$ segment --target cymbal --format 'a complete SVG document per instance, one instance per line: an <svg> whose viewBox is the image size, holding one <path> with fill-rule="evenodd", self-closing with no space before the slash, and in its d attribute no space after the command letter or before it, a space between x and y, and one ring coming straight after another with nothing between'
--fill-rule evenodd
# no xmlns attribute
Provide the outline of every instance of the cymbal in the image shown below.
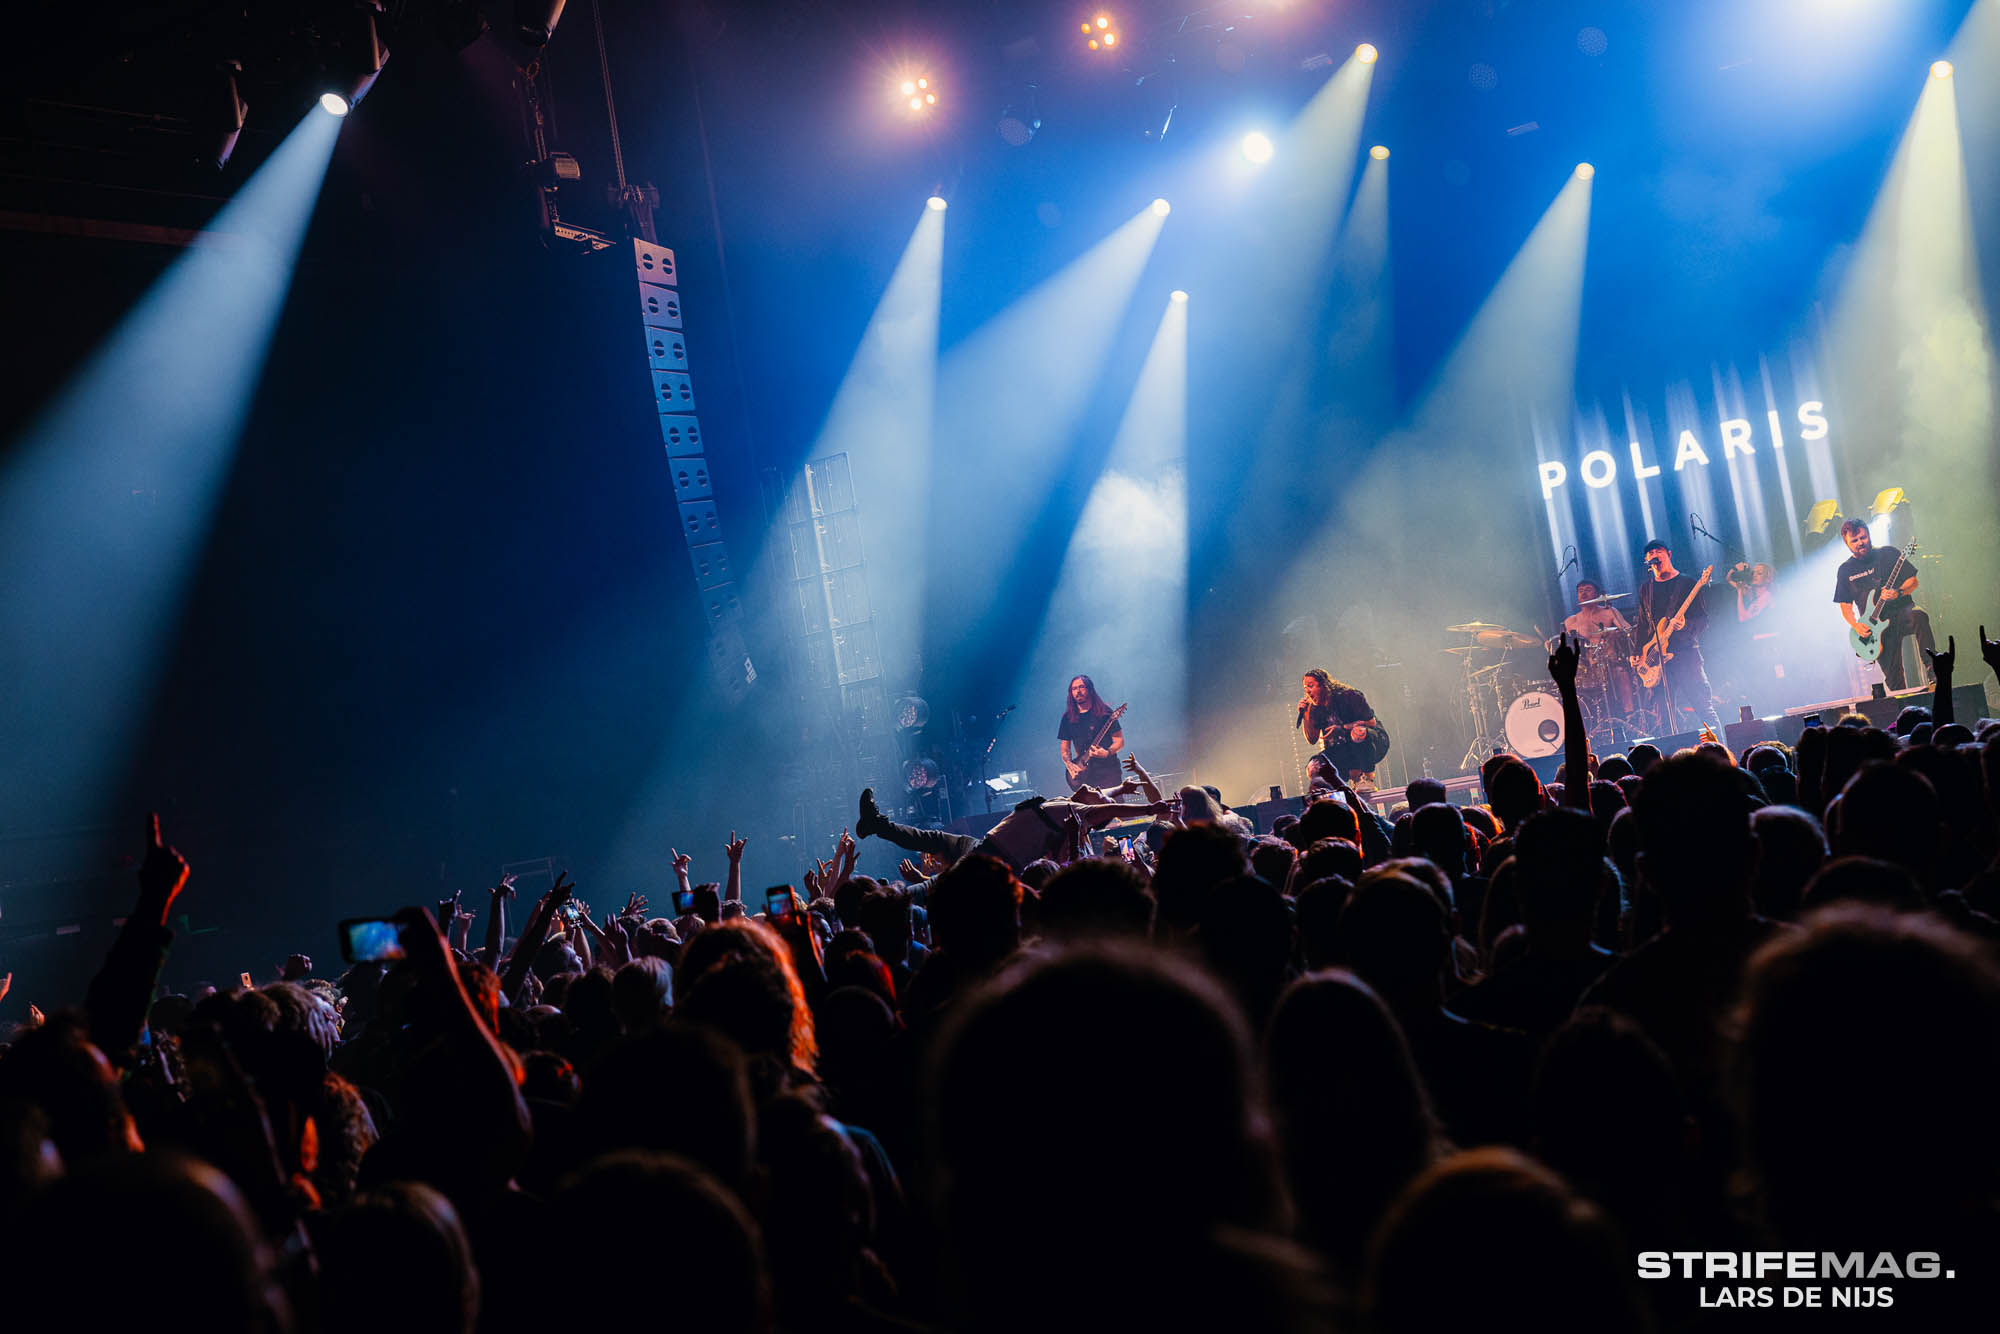
<svg viewBox="0 0 2000 1334"><path fill-rule="evenodd" d="M1586 607L1604 605L1617 600L1623 600L1634 596L1631 592L1600 595L1596 598L1582 601L1577 605Z"/></svg>
<svg viewBox="0 0 2000 1334"><path fill-rule="evenodd" d="M1450 646L1437 651L1444 653L1458 655L1467 655L1484 651L1484 646L1480 645Z"/></svg>
<svg viewBox="0 0 2000 1334"><path fill-rule="evenodd" d="M1476 621L1468 623L1446 627L1446 633L1477 633L1501 629L1505 628L1498 625L1481 621Z"/></svg>
<svg viewBox="0 0 2000 1334"><path fill-rule="evenodd" d="M1508 665L1504 662L1494 664L1490 666L1476 670L1471 675L1472 681L1479 681L1493 676L1501 672Z"/></svg>
<svg viewBox="0 0 2000 1334"><path fill-rule="evenodd" d="M1541 642L1529 636L1503 628L1496 628L1479 632L1476 637L1484 646L1493 647L1506 645L1513 646L1532 646Z"/></svg>

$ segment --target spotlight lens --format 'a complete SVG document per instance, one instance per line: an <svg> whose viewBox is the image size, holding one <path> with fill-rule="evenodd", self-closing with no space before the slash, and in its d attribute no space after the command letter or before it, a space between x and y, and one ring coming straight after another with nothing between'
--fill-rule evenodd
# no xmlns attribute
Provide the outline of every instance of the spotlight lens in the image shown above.
<svg viewBox="0 0 2000 1334"><path fill-rule="evenodd" d="M1377 161L1386 161L1390 155L1390 151L1386 146L1377 145L1370 148L1370 158Z"/></svg>
<svg viewBox="0 0 2000 1334"><path fill-rule="evenodd" d="M927 207L934 211L941 211L947 208L947 201L940 196L933 195L927 201Z"/></svg>
<svg viewBox="0 0 2000 1334"><path fill-rule="evenodd" d="M322 109L335 116L345 116L351 108L346 98L336 93L329 92L322 95L319 100L319 104Z"/></svg>
<svg viewBox="0 0 2000 1334"><path fill-rule="evenodd" d="M1270 138L1261 132L1254 131L1245 135L1241 144L1241 150L1245 158L1250 162L1260 164L1270 161L1274 153L1274 146Z"/></svg>
<svg viewBox="0 0 2000 1334"><path fill-rule="evenodd" d="M1114 46L1117 42L1117 34L1107 32L1103 39L1105 47Z"/></svg>
<svg viewBox="0 0 2000 1334"><path fill-rule="evenodd" d="M1153 213L1158 216L1165 217L1170 211L1170 204L1165 198L1156 198L1152 203L1151 208Z"/></svg>
<svg viewBox="0 0 2000 1334"><path fill-rule="evenodd" d="M1950 77L1953 72L1953 66L1949 61L1940 59L1934 62L1930 68L1932 77L1941 79Z"/></svg>
<svg viewBox="0 0 2000 1334"><path fill-rule="evenodd" d="M1592 164L1586 162L1578 164L1575 170L1575 175L1580 179L1589 180L1594 177L1595 169Z"/></svg>
<svg viewBox="0 0 2000 1334"><path fill-rule="evenodd" d="M1372 64L1378 59L1378 50L1371 44L1363 43L1356 47L1355 55L1358 60L1365 64Z"/></svg>
<svg viewBox="0 0 2000 1334"><path fill-rule="evenodd" d="M937 99L934 93L932 94L926 94L926 104L935 104Z"/></svg>
<svg viewBox="0 0 2000 1334"><path fill-rule="evenodd" d="M1100 49L1100 43L1096 38L1092 38L1088 43L1089 49L1094 50Z"/></svg>
<svg viewBox="0 0 2000 1334"><path fill-rule="evenodd" d="M916 81L918 88L923 89L928 88L928 78L920 78Z"/></svg>
<svg viewBox="0 0 2000 1334"><path fill-rule="evenodd" d="M1095 20L1095 24L1099 30L1105 30L1109 28L1110 22L1108 16L1100 15Z"/></svg>
<svg viewBox="0 0 2000 1334"><path fill-rule="evenodd" d="M909 100L909 105L912 110L921 110L924 104L921 98L913 97Z"/></svg>
<svg viewBox="0 0 2000 1334"><path fill-rule="evenodd" d="M1170 300L1175 303L1185 303L1188 299L1188 293L1183 290L1176 289L1170 293Z"/></svg>
<svg viewBox="0 0 2000 1334"><path fill-rule="evenodd" d="M906 96L916 93L916 84L911 81L903 81L901 92Z"/></svg>

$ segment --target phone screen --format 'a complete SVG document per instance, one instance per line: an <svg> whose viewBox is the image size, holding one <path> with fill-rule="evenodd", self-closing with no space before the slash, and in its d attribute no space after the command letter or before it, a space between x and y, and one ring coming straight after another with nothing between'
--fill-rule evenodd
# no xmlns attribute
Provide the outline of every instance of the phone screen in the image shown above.
<svg viewBox="0 0 2000 1334"><path fill-rule="evenodd" d="M400 927L393 920L382 918L348 919L338 924L343 958L350 962L362 963L394 961L406 957L400 938Z"/></svg>
<svg viewBox="0 0 2000 1334"><path fill-rule="evenodd" d="M1806 716L1804 726L1808 728L1814 728L1823 727L1823 719L1821 714L1816 712Z"/></svg>
<svg viewBox="0 0 2000 1334"><path fill-rule="evenodd" d="M693 889L675 890L673 901L675 910L677 916L685 916L695 911L695 897Z"/></svg>
<svg viewBox="0 0 2000 1334"><path fill-rule="evenodd" d="M786 920L792 915L795 905L795 891L788 885L772 888L766 892L766 912L769 917L780 920Z"/></svg>

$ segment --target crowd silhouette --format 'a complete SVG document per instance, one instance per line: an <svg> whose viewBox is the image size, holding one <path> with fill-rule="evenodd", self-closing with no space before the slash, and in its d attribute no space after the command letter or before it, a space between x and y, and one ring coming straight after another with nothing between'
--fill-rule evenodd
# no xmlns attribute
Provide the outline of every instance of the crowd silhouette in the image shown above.
<svg viewBox="0 0 2000 1334"><path fill-rule="evenodd" d="M734 1331L1697 1329L1737 1320L1699 1279L1641 1281L1638 1252L1937 1252L1956 1277L1898 1283L1895 1309L1850 1313L1930 1329L1989 1323L2000 1220L2000 722L1951 717L1955 643L1934 655L1935 701L1882 730L1855 714L1736 756L1720 742L1592 757L1573 726L1560 783L1503 754L1485 765L1479 805L1451 806L1441 783L1412 784L1408 809L1383 818L1323 770L1303 811L1261 834L1201 788L1166 798L1132 761L1146 837L1105 841L1100 791L1023 807L1009 836L933 843L892 882L857 873L859 843L846 835L791 898L745 904L734 833L724 882L692 884L692 858L673 853L673 880L594 914L564 878L532 906L496 885L480 918L456 898L399 912L393 956L323 975L298 954L266 982L175 992L170 919L201 883L150 819L134 907L81 1004L32 1010L0 1052L0 1260L9 1329L188 1326L213 1331L536 1331L585 1326ZM1573 714L1576 651L1564 640L1549 667ZM676 890L690 910L651 915L647 893ZM891 829L863 794L860 837Z"/></svg>

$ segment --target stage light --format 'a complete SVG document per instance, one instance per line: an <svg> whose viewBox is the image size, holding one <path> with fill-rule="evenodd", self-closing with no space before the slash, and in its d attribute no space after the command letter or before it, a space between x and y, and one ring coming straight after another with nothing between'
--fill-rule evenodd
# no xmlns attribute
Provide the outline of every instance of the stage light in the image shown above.
<svg viewBox="0 0 2000 1334"><path fill-rule="evenodd" d="M321 109L337 117L347 115L350 108L348 101L337 93L328 92L323 94L318 101Z"/></svg>
<svg viewBox="0 0 2000 1334"><path fill-rule="evenodd" d="M1253 131L1244 136L1241 142L1241 150L1244 157L1252 163L1261 164L1269 162L1274 155L1274 146L1270 138L1261 132Z"/></svg>
<svg viewBox="0 0 2000 1334"><path fill-rule="evenodd" d="M1118 44L1119 35L1110 16L1106 14L1099 14L1092 20L1081 23L1081 29L1089 49L1095 51L1113 48Z"/></svg>
<svg viewBox="0 0 2000 1334"><path fill-rule="evenodd" d="M947 202L942 196L932 195L927 201L927 207L934 211L941 211L947 208Z"/></svg>
<svg viewBox="0 0 2000 1334"><path fill-rule="evenodd" d="M906 96L914 95L917 90L917 84L913 81L907 80L902 83L901 92Z"/></svg>
<svg viewBox="0 0 2000 1334"><path fill-rule="evenodd" d="M1890 514L1899 506L1907 503L1907 495L1902 487L1891 487L1883 490L1877 494L1871 503L1870 510L1871 516L1882 516Z"/></svg>
<svg viewBox="0 0 2000 1334"><path fill-rule="evenodd" d="M339 42L320 63L318 73L322 89L321 106L334 115L345 115L365 97L384 68L390 52L383 41L373 11L358 9L338 30Z"/></svg>
<svg viewBox="0 0 2000 1334"><path fill-rule="evenodd" d="M918 75L902 79L897 85L905 111L913 117L922 115L935 108L938 103L937 93L928 75Z"/></svg>
<svg viewBox="0 0 2000 1334"><path fill-rule="evenodd" d="M1170 294L1170 300L1175 303L1185 303L1188 299L1188 294L1185 290L1175 289Z"/></svg>
<svg viewBox="0 0 2000 1334"><path fill-rule="evenodd" d="M1809 534L1824 535L1834 522L1842 517L1838 501L1830 499L1823 499L1818 501L1810 508L1804 521L1804 528Z"/></svg>
<svg viewBox="0 0 2000 1334"><path fill-rule="evenodd" d="M1362 43L1355 49L1355 56L1362 64L1373 64L1378 58L1379 54L1377 48L1368 43Z"/></svg>
<svg viewBox="0 0 2000 1334"><path fill-rule="evenodd" d="M1941 59L1931 63L1930 72L1933 78L1942 79L1951 77L1953 73L1953 67L1950 61Z"/></svg>
<svg viewBox="0 0 2000 1334"><path fill-rule="evenodd" d="M206 141L200 158L219 170L225 167L236 145L245 122L248 108L238 91L237 77L241 67L232 60L221 68L205 109L202 134Z"/></svg>
<svg viewBox="0 0 2000 1334"><path fill-rule="evenodd" d="M1591 180L1595 174L1595 169L1593 165L1587 162L1577 164L1575 171L1576 178L1583 180Z"/></svg>
<svg viewBox="0 0 2000 1334"><path fill-rule="evenodd" d="M1369 156L1376 161L1384 161L1388 159L1391 151L1384 145L1374 145L1369 151Z"/></svg>
<svg viewBox="0 0 2000 1334"><path fill-rule="evenodd" d="M1170 211L1171 206L1165 198L1156 198L1151 205L1151 210L1156 216L1165 217Z"/></svg>
<svg viewBox="0 0 2000 1334"><path fill-rule="evenodd" d="M525 45L537 48L547 45L560 21L567 0L514 0L515 35Z"/></svg>

